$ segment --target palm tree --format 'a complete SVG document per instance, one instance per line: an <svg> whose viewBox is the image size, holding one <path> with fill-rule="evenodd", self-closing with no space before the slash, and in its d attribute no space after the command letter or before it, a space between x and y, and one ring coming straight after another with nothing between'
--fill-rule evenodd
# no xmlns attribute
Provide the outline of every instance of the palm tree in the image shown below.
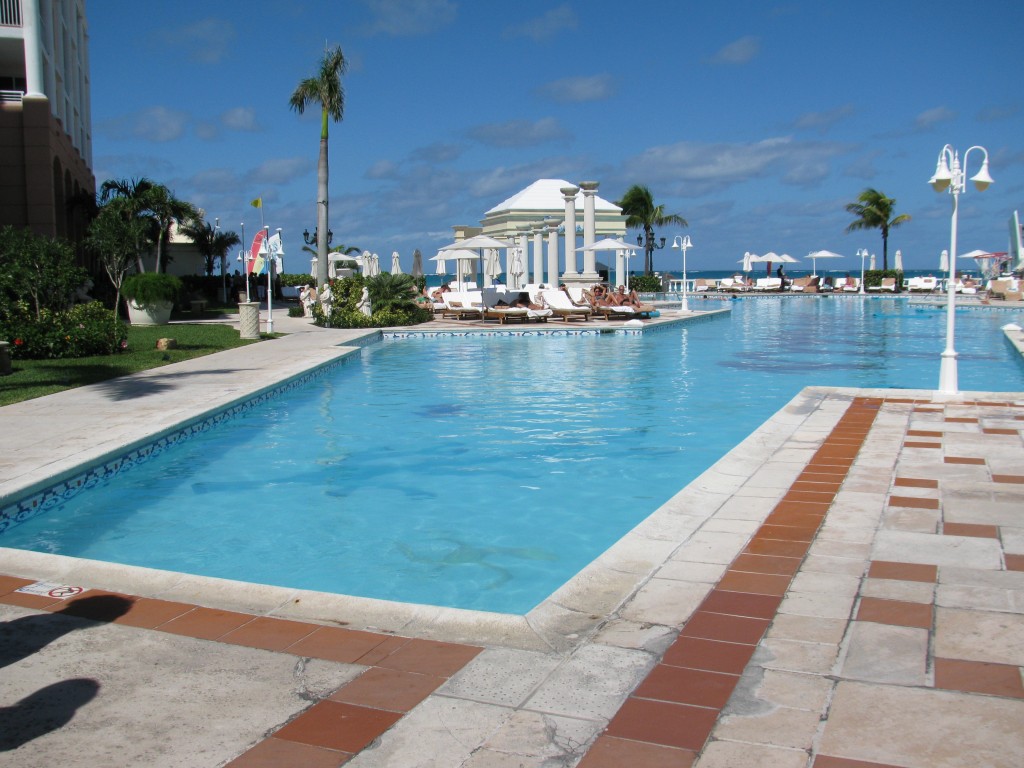
<svg viewBox="0 0 1024 768"><path fill-rule="evenodd" d="M223 261L228 251L235 246L242 244L238 234L232 231L223 231L212 226L201 218L188 221L178 229L181 233L190 238L198 251L204 258L206 275L211 276L215 267L215 262L219 257Z"/></svg>
<svg viewBox="0 0 1024 768"><path fill-rule="evenodd" d="M857 230L872 229L879 229L882 235L883 247L883 270L888 271L887 254L888 237L890 229L911 220L911 216L907 214L894 215L895 199L886 197L882 192L871 188L866 188L858 197L858 202L846 205L846 211L858 218L845 229L847 233Z"/></svg>
<svg viewBox="0 0 1024 768"><path fill-rule="evenodd" d="M117 198L123 198L129 202L124 209L126 215L150 221L146 232L149 243L155 247L154 271L160 272L162 265L162 244L169 239L171 225L175 223L183 223L199 217L199 212L192 204L176 198L169 188L144 177L138 179L124 180L107 180L101 185L100 200L105 203ZM144 243L140 243L140 250L137 259L137 267L140 272L146 271L141 256L141 247Z"/></svg>
<svg viewBox="0 0 1024 768"><path fill-rule="evenodd" d="M379 310L411 311L417 308L416 297L418 293L413 277L407 274L394 275L385 271L373 277L368 277L365 281L372 307L375 312Z"/></svg>
<svg viewBox="0 0 1024 768"><path fill-rule="evenodd" d="M626 227L633 229L640 229L644 232L645 248L644 272L649 275L653 273L654 227L662 227L675 224L684 227L688 226L688 221L676 214L665 214L663 204L655 206L652 193L648 187L641 185L633 185L626 191L621 200L616 203L626 217Z"/></svg>
<svg viewBox="0 0 1024 768"><path fill-rule="evenodd" d="M326 51L321 61L317 76L301 80L290 98L290 106L301 115L308 104L315 103L321 105L321 130L318 169L317 202L317 230L319 234L317 245L317 287L322 288L327 282L328 262L327 258L328 248L327 242L329 201L328 196L328 183L329 171L328 154L329 118L338 123L343 119L344 105L344 92L341 82L341 76L348 68L341 46Z"/></svg>

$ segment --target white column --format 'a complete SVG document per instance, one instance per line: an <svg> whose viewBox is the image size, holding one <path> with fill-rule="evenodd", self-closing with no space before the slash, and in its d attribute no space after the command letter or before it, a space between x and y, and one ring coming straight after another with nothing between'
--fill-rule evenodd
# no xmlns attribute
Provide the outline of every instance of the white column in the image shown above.
<svg viewBox="0 0 1024 768"><path fill-rule="evenodd" d="M576 222L575 201L576 195L579 191L579 187L573 186L560 188L565 204L564 236L565 248L565 266L564 277L571 279L578 277L576 246Z"/></svg>
<svg viewBox="0 0 1024 768"><path fill-rule="evenodd" d="M40 97L45 96L42 40L41 39L40 13L37 0L22 0L22 17L25 56L26 80L26 96Z"/></svg>
<svg viewBox="0 0 1024 768"><path fill-rule="evenodd" d="M584 208L583 239L585 247L593 244L596 240L595 197L599 182L585 181L579 183L584 195ZM596 253L592 251L584 251L584 265L583 276L590 280L597 280L596 263Z"/></svg>
<svg viewBox="0 0 1024 768"><path fill-rule="evenodd" d="M531 225L531 232L533 236L533 270L532 279L534 284L538 284L544 282L543 277L544 273L543 250L543 236L545 229L543 222L539 222Z"/></svg>
<svg viewBox="0 0 1024 768"><path fill-rule="evenodd" d="M519 279L519 283L516 287L521 287L530 282L529 238L528 236L530 225L516 225L519 232L518 239L520 258L524 273Z"/></svg>
<svg viewBox="0 0 1024 768"><path fill-rule="evenodd" d="M547 218L544 222L548 230L547 259L547 272L545 282L551 287L556 288L559 283L558 227L560 223L558 219L554 218Z"/></svg>

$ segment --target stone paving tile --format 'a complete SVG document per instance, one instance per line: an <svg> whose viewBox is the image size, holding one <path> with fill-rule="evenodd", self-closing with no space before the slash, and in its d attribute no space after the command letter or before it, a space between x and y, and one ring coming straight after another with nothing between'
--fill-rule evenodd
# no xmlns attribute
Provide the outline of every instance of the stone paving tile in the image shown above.
<svg viewBox="0 0 1024 768"><path fill-rule="evenodd" d="M907 687L840 681L836 688L819 748L826 755L913 768L976 768L980 766L1019 766L1024 755L1024 701Z"/></svg>
<svg viewBox="0 0 1024 768"><path fill-rule="evenodd" d="M848 634L846 651L840 673L843 678L900 685L920 686L928 684L928 670L929 630L859 621L854 621Z"/></svg>

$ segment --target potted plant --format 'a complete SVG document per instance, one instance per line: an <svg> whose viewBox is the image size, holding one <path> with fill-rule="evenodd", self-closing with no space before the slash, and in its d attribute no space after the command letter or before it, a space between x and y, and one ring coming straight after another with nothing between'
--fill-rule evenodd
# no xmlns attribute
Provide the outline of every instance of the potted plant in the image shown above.
<svg viewBox="0 0 1024 768"><path fill-rule="evenodd" d="M134 325L160 325L168 323L174 303L179 299L183 287L179 278L167 274L149 272L135 274L126 278L122 286L122 293L126 296L130 322Z"/></svg>

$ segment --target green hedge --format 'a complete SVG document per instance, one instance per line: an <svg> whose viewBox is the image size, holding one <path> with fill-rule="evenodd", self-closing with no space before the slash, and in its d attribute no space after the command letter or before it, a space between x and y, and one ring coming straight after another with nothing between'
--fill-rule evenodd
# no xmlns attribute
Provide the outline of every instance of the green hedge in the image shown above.
<svg viewBox="0 0 1024 768"><path fill-rule="evenodd" d="M127 326L99 302L75 305L70 310L54 312L45 308L37 317L23 301L0 321L0 336L10 342L13 357L29 359L52 359L85 357L112 354L124 348L127 342Z"/></svg>

